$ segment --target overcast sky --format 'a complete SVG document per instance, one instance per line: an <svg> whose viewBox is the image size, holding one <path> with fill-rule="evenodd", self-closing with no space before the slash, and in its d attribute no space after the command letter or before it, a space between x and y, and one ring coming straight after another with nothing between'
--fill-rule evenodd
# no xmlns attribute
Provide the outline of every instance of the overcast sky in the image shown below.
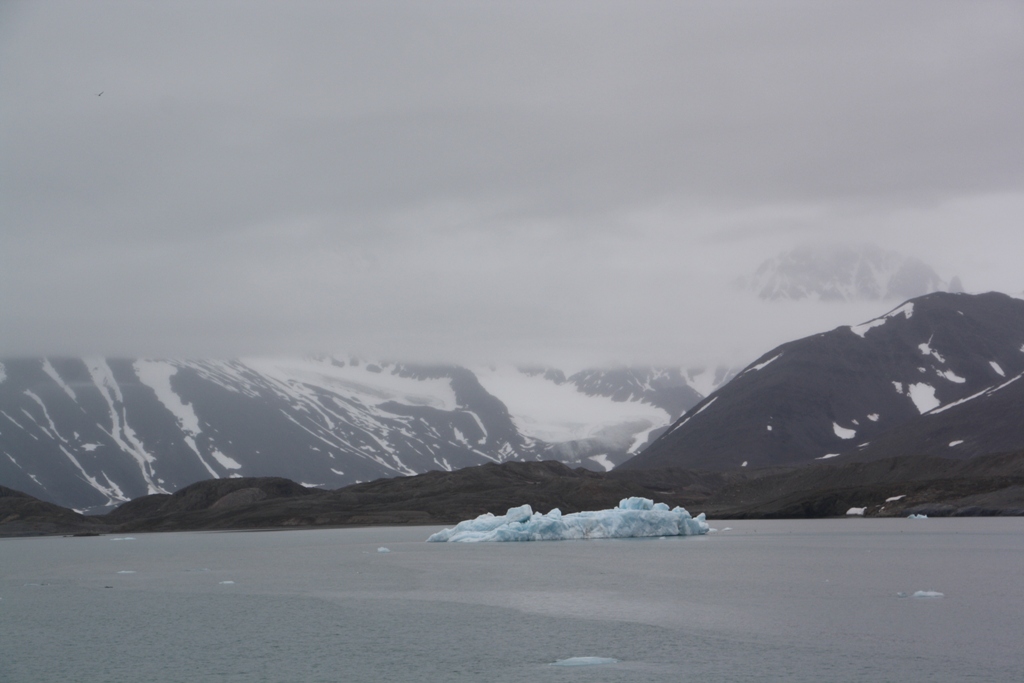
<svg viewBox="0 0 1024 683"><path fill-rule="evenodd" d="M0 3L0 355L86 354L194 357L339 352L412 360L547 362L560 364L748 362L782 341L883 314L887 304L770 304L736 291L730 284L768 257L806 242L872 243L921 258L946 278L959 274L968 290L1024 291L1024 3L1018 2L516 2L93 2Z"/></svg>

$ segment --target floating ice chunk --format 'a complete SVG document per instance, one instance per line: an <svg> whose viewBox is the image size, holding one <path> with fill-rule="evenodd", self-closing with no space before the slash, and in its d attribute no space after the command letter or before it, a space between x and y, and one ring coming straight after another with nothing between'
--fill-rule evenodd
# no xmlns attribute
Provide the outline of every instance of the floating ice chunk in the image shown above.
<svg viewBox="0 0 1024 683"><path fill-rule="evenodd" d="M814 459L819 460L824 460L834 458L839 456L841 454L835 453L830 453Z"/></svg>
<svg viewBox="0 0 1024 683"><path fill-rule="evenodd" d="M722 529L721 530L722 532L732 530L732 527L726 527Z"/></svg>
<svg viewBox="0 0 1024 683"><path fill-rule="evenodd" d="M116 573L118 574L133 574L137 572L134 570L121 570Z"/></svg>
<svg viewBox="0 0 1024 683"><path fill-rule="evenodd" d="M551 664L553 666L565 666L569 667L580 666L591 666L611 664L617 663L619 660L613 658L593 657L572 657L565 659L556 661Z"/></svg>
<svg viewBox="0 0 1024 683"><path fill-rule="evenodd" d="M741 465L741 467L747 467L748 465L748 461L743 461Z"/></svg>
<svg viewBox="0 0 1024 683"><path fill-rule="evenodd" d="M232 580L227 580L223 581L219 581L220 585L233 585L235 582Z"/></svg>
<svg viewBox="0 0 1024 683"><path fill-rule="evenodd" d="M927 515L923 514L919 514L911 513L913 514L908 515L908 519L927 519L928 517Z"/></svg>
<svg viewBox="0 0 1024 683"><path fill-rule="evenodd" d="M392 551L386 547L378 547L377 552L380 553L388 553Z"/></svg>
<svg viewBox="0 0 1024 683"><path fill-rule="evenodd" d="M877 422L879 418L879 414L875 413L874 413L867 415L867 418L873 422Z"/></svg>
<svg viewBox="0 0 1024 683"><path fill-rule="evenodd" d="M108 540L115 541L132 541L137 540L133 537L115 537Z"/></svg>
<svg viewBox="0 0 1024 683"><path fill-rule="evenodd" d="M906 494L890 497L885 500L886 503L899 501L901 499L906 497Z"/></svg>
<svg viewBox="0 0 1024 683"><path fill-rule="evenodd" d="M911 597L918 598L940 598L944 597L944 594L940 592L934 591L918 590L913 593Z"/></svg>
<svg viewBox="0 0 1024 683"><path fill-rule="evenodd" d="M846 515L853 516L864 516L866 509L866 507L852 507L847 510Z"/></svg>
<svg viewBox="0 0 1024 683"><path fill-rule="evenodd" d="M588 511L563 515L557 508L546 514L534 513L529 505L509 509L505 515L499 517L487 512L474 519L461 522L453 528L442 530L430 536L427 542L484 542L594 539L694 535L707 534L709 529L703 513L694 518L684 508L676 507L670 510L668 505L643 498L634 497L621 500L618 507L610 510Z"/></svg>
<svg viewBox="0 0 1024 683"><path fill-rule="evenodd" d="M962 440L954 440L947 445L950 447L954 447L963 443L965 442Z"/></svg>
<svg viewBox="0 0 1024 683"><path fill-rule="evenodd" d="M996 373L1005 378L1005 373L1001 367L998 363L994 361L990 361L990 365Z"/></svg>

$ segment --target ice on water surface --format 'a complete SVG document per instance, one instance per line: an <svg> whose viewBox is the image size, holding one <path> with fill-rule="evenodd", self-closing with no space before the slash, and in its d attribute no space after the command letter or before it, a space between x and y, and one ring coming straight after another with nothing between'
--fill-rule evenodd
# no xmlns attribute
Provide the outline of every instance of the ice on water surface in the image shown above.
<svg viewBox="0 0 1024 683"><path fill-rule="evenodd" d="M565 666L569 667L576 666L592 666L618 663L619 659L587 656L585 657L573 657L553 662L551 666Z"/></svg>
<svg viewBox="0 0 1024 683"><path fill-rule="evenodd" d="M528 504L509 509L505 515L496 516L488 512L474 519L461 522L455 527L437 532L428 538L427 542L484 542L593 539L698 535L708 533L709 528L703 513L693 518L683 507L670 508L665 503L656 503L647 498L632 497L621 500L618 507L609 510L587 511L563 515L559 509L553 509L548 514L535 513Z"/></svg>

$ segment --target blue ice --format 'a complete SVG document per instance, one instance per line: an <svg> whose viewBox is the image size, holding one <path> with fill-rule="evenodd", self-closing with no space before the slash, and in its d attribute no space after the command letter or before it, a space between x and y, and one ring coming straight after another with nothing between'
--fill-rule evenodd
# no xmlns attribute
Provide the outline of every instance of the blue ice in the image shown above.
<svg viewBox="0 0 1024 683"><path fill-rule="evenodd" d="M556 508L545 514L535 512L527 505L509 509L505 515L496 516L488 512L474 519L461 522L453 528L442 530L430 536L427 542L485 542L562 540L699 535L708 533L709 528L703 512L694 518L682 507L669 508L666 504L639 497L622 499L617 508L605 510L563 514Z"/></svg>

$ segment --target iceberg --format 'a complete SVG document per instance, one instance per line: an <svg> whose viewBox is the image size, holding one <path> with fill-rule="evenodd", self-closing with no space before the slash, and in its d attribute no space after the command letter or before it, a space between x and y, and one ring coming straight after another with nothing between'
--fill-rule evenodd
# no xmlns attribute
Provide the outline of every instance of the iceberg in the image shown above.
<svg viewBox="0 0 1024 683"><path fill-rule="evenodd" d="M462 521L453 528L444 529L430 536L427 542L490 542L566 540L700 535L708 533L709 529L703 512L694 518L682 507L669 508L667 504L654 502L647 498L632 497L621 500L618 507L612 509L565 514L556 508L545 514L533 511L529 504L509 509L505 515L496 516L488 512L474 519Z"/></svg>

